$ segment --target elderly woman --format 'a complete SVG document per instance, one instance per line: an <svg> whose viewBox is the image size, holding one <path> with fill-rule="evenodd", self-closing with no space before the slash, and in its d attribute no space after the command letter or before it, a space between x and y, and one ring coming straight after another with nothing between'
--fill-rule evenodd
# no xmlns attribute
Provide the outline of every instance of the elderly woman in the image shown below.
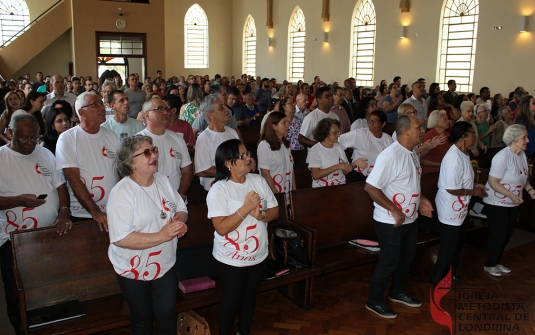
<svg viewBox="0 0 535 335"><path fill-rule="evenodd" d="M475 132L476 136L476 140L474 145L469 149L476 158L479 154L478 146L482 148L486 154L487 147L479 140L478 128L473 119L474 111L474 104L470 101L465 101L461 103L461 117L456 122L467 122L471 124Z"/></svg>
<svg viewBox="0 0 535 335"><path fill-rule="evenodd" d="M486 205L487 222L490 230L484 270L494 276L499 276L503 273L511 273L510 269L500 264L503 251L509 240L514 230L522 202L523 188L535 200L535 191L529 181L529 173L525 151L530 141L525 127L521 125L513 125L508 127L503 136L503 140L507 146L493 157L486 187L489 188L488 196L483 199Z"/></svg>
<svg viewBox="0 0 535 335"><path fill-rule="evenodd" d="M188 103L182 106L180 110L180 119L184 120L191 124L192 124L198 116L198 108L204 99L204 95L201 88L198 84L194 83L188 88L187 95L187 99Z"/></svg>
<svg viewBox="0 0 535 335"><path fill-rule="evenodd" d="M48 149L55 155L56 147L58 139L60 134L66 131L71 128L71 123L70 119L65 111L61 108L53 108L48 111L47 115L47 119L45 120L44 133L40 145Z"/></svg>
<svg viewBox="0 0 535 335"><path fill-rule="evenodd" d="M257 151L258 161L258 166L262 176L265 178L273 193L286 193L288 203L289 201L289 192L295 189L295 177L293 167L293 158L289 148L290 141L285 137L288 135L290 123L286 114L279 112L271 112L267 118L266 124L261 134Z"/></svg>
<svg viewBox="0 0 535 335"><path fill-rule="evenodd" d="M368 126L367 120L368 120L370 115L373 111L377 110L377 104L376 100L372 97L363 97L358 103L357 107L356 114L357 119L352 123L350 130L353 130L363 128L367 128Z"/></svg>
<svg viewBox="0 0 535 335"><path fill-rule="evenodd" d="M186 222L188 217L186 206L177 191L173 189L167 177L158 172L158 148L152 145L152 138L145 136L133 136L123 140L117 152L117 164L119 172L124 178L111 190L108 203L107 215L109 227L110 245L108 253L111 262L116 272L118 281L129 307L131 315L133 334L152 334L153 314L156 319L159 334L176 334L176 319L175 308L178 283L175 268L177 240L187 232Z"/></svg>
<svg viewBox="0 0 535 335"><path fill-rule="evenodd" d="M494 134L491 139L490 147L503 147L506 145L503 141L503 135L505 131L510 125L514 124L514 119L512 110L507 106L503 106L498 109L496 116L496 120L494 124L496 127Z"/></svg>
<svg viewBox="0 0 535 335"><path fill-rule="evenodd" d="M490 144L490 138L496 128L495 124L490 125L487 121L489 114L487 108L485 104L478 104L474 106L474 111L476 115L476 120L473 122L476 124L478 131L479 139L487 148Z"/></svg>
<svg viewBox="0 0 535 335"><path fill-rule="evenodd" d="M327 118L319 121L313 133L314 139L318 142L309 150L307 159L309 168L312 175L312 188L337 185L346 183L345 175L352 171L353 166L347 162L347 157L342 146L338 141L340 134L339 126L340 122L335 119Z"/></svg>
<svg viewBox="0 0 535 335"><path fill-rule="evenodd" d="M393 142L391 136L382 131L387 122L387 117L385 113L381 111L373 111L369 117L368 122L368 128L356 129L340 136L339 141L344 149L353 148L352 163L355 168L357 175L354 180L365 180L374 167L377 156Z"/></svg>
<svg viewBox="0 0 535 335"><path fill-rule="evenodd" d="M463 244L463 223L467 215L471 196L477 196L482 198L486 196L485 187L481 184L474 184L474 173L467 150L475 143L475 132L469 122L457 122L452 128L449 140L452 144L442 160L438 184L438 190L435 200L439 220L442 224L442 230L440 238L440 247L436 262L430 273L430 282L437 285L447 273L452 266L453 281L463 281L460 277L456 276L456 271Z"/></svg>
<svg viewBox="0 0 535 335"><path fill-rule="evenodd" d="M533 157L535 153L535 98L531 95L526 95L520 102L518 108L519 110L517 118L517 123L525 126L528 134L529 142L527 148L525 152L528 157Z"/></svg>
<svg viewBox="0 0 535 335"><path fill-rule="evenodd" d="M250 154L238 139L233 139L221 143L215 153L216 177L207 197L208 215L212 222L215 229L213 255L216 260L222 287L222 297L218 312L219 334L224 335L231 335L236 313L239 313L238 334L250 334L250 328L255 308L255 300L256 292L265 270L265 260L268 256L268 242L267 223L277 218L279 214L277 201L265 179L258 175L251 174L252 162Z"/></svg>
<svg viewBox="0 0 535 335"><path fill-rule="evenodd" d="M432 139L437 136L442 136L447 137L451 135L447 131L450 125L446 111L442 110L435 110L428 116L427 127L428 131L424 136L422 142L425 142ZM434 148L426 152L421 154L422 173L438 172L440 168L442 160L450 148L451 143L445 142L438 145Z"/></svg>

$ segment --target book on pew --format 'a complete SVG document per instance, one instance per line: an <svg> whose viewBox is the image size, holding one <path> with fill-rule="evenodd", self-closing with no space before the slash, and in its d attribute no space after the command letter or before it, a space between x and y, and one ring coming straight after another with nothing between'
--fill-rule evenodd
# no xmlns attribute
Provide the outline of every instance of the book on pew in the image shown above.
<svg viewBox="0 0 535 335"><path fill-rule="evenodd" d="M349 241L349 244L359 247L372 252L379 252L380 248L378 242L370 240L362 239L354 239Z"/></svg>
<svg viewBox="0 0 535 335"><path fill-rule="evenodd" d="M262 280L267 280L276 278L285 275L289 274L290 268L289 266L284 264L281 262L275 260L269 259L267 262L266 269L263 276Z"/></svg>
<svg viewBox="0 0 535 335"><path fill-rule="evenodd" d="M27 311L28 327L33 328L71 319L78 318L86 315L79 301L77 300L73 300L53 305Z"/></svg>
<svg viewBox="0 0 535 335"><path fill-rule="evenodd" d="M179 281L179 285L178 286L180 290L184 293L190 293L213 288L217 285L214 280L207 276L202 277L184 280Z"/></svg>

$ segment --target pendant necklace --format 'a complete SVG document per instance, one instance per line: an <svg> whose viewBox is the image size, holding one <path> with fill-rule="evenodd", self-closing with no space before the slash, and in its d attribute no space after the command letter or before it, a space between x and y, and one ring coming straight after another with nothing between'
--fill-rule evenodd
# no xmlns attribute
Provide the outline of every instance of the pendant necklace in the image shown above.
<svg viewBox="0 0 535 335"><path fill-rule="evenodd" d="M149 195L141 185L134 180L141 188L149 198L160 211L160 217L163 221L164 220L167 218L167 215L162 208L161 210L156 203ZM157 184L155 178L154 181L158 193L158 197L161 198Z"/></svg>

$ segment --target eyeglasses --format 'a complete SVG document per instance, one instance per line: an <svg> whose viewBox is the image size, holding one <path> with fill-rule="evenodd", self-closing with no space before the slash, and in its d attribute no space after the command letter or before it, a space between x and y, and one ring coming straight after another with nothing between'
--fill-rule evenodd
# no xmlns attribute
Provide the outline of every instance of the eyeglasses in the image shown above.
<svg viewBox="0 0 535 335"><path fill-rule="evenodd" d="M411 111L413 112L406 112L405 115L409 115L416 116L417 114L417 112L415 111Z"/></svg>
<svg viewBox="0 0 535 335"><path fill-rule="evenodd" d="M23 143L28 143L26 142L31 141L31 143L37 143L39 139L39 137L33 137L31 138L25 137L23 138L17 138L17 140Z"/></svg>
<svg viewBox="0 0 535 335"><path fill-rule="evenodd" d="M340 130L330 130L330 132L336 135L341 133Z"/></svg>
<svg viewBox="0 0 535 335"><path fill-rule="evenodd" d="M172 108L165 106L167 107L160 106L159 107L152 109L149 110L149 112L152 111L162 112L166 111L170 112L172 109Z"/></svg>
<svg viewBox="0 0 535 335"><path fill-rule="evenodd" d="M381 123L381 120L373 120L371 119L366 121L368 122L366 123L370 124Z"/></svg>
<svg viewBox="0 0 535 335"><path fill-rule="evenodd" d="M91 106L92 107L98 108L102 106L104 106L103 102L99 100L97 100L92 103L81 107L80 109L86 108Z"/></svg>
<svg viewBox="0 0 535 335"><path fill-rule="evenodd" d="M156 157L157 156L159 155L159 151L157 146L155 146L151 149L146 149L142 152L133 156L133 158L134 158L143 154L149 160L153 153Z"/></svg>
<svg viewBox="0 0 535 335"><path fill-rule="evenodd" d="M250 151L246 151L246 152L238 156L237 159L246 160L246 159L251 157L251 153Z"/></svg>

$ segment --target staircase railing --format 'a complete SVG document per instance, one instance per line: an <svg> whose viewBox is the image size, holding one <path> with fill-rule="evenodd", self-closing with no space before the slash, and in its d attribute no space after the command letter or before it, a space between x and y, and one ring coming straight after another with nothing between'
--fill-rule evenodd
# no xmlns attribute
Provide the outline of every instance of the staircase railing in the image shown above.
<svg viewBox="0 0 535 335"><path fill-rule="evenodd" d="M3 48L13 40L19 36L21 34L30 26L34 23L36 22L44 15L52 9L58 4L65 0L59 0L41 14L29 23L18 32L15 34L9 39L3 43L0 47L1 48Z"/></svg>

